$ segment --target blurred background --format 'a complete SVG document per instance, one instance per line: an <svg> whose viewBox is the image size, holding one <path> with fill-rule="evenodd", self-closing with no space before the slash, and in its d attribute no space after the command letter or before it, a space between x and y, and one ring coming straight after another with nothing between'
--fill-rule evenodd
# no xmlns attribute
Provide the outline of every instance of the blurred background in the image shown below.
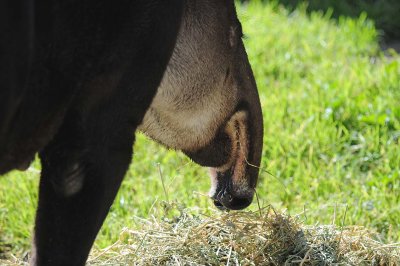
<svg viewBox="0 0 400 266"><path fill-rule="evenodd" d="M308 13L319 10L329 14L334 18L338 19L341 16L354 17L358 17L364 12L370 20L374 21L376 26L384 40L389 42L400 39L400 1L396 0L316 0L309 0L305 1L301 0L277 0L274 2L284 5L288 10L292 11L301 6L305 6ZM240 2L248 2L252 0L243 0ZM272 1L263 1L267 3Z"/></svg>

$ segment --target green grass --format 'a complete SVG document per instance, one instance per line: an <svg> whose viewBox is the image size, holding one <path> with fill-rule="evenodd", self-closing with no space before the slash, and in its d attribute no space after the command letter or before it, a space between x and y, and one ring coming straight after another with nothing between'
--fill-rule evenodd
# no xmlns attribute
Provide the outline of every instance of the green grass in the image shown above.
<svg viewBox="0 0 400 266"><path fill-rule="evenodd" d="M391 57L386 57L379 51L377 31L372 23L364 17L333 20L327 15L316 12L309 14L301 8L290 13L281 6L253 1L238 8L246 37L245 42L258 85L263 108L265 129L264 148L258 194L262 205L272 204L277 209L294 215L302 213L299 217L307 224L353 224L366 226L380 233L383 241L392 242L400 240L400 146L400 57L394 53ZM183 155L163 148L139 134L136 142L134 159L118 196L96 242L96 247L105 247L117 239L122 227L137 227L137 217L161 216L163 207L162 201L166 199L159 174L158 163L161 169L169 199L191 208L203 208L212 207L212 203L206 196L209 186L208 172L191 162ZM24 173L13 172L0 179L0 254L4 243L11 243L13 252L21 256L29 247L36 203L39 176L35 169ZM36 160L33 169L41 168ZM250 208L258 209L255 202Z"/></svg>
<svg viewBox="0 0 400 266"><path fill-rule="evenodd" d="M275 0L291 8L306 4L309 11L316 10L322 10L332 12L333 17L339 18L341 16L346 16L357 17L363 13L367 14L368 18L374 21L377 27L383 36L387 40L400 38L400 2L397 0L323 0L325 1L317 0Z"/></svg>

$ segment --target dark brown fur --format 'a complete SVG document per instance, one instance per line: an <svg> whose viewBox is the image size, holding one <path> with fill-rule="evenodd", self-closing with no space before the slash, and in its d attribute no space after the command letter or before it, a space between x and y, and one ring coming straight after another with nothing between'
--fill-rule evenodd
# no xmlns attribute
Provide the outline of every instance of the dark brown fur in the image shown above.
<svg viewBox="0 0 400 266"><path fill-rule="evenodd" d="M246 163L259 165L262 145L262 117L256 86L241 39L240 23L237 19L233 1L219 0L171 0L167 1L151 0L123 1L89 0L31 1L7 0L0 5L0 26L6 29L0 37L0 85L0 175L17 168L25 169L38 151L42 165L39 196L31 264L36 265L84 265L93 242L108 212L131 160L134 134L138 127L166 146L182 150L198 163L213 167L216 173L213 180L216 195L211 195L220 206L233 209L244 208L252 201L258 170ZM204 127L193 127L192 132L186 131L188 124L204 121ZM186 138L186 147L178 140ZM245 146L236 145L243 141ZM206 136L197 139L192 136Z"/></svg>

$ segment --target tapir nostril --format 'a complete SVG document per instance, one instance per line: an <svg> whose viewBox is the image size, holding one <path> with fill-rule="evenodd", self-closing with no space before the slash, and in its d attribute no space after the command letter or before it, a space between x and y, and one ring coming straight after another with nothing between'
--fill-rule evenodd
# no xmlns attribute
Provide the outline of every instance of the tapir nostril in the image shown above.
<svg viewBox="0 0 400 266"><path fill-rule="evenodd" d="M228 195L225 195L225 201L230 202L234 201L233 200L233 198L230 194L226 194Z"/></svg>

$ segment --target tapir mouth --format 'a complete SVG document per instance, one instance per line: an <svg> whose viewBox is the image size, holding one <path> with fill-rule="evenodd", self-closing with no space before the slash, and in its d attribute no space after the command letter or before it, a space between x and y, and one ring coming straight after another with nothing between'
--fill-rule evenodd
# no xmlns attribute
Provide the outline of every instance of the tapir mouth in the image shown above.
<svg viewBox="0 0 400 266"><path fill-rule="evenodd" d="M211 188L209 195L214 200L214 204L220 209L229 209L236 210L243 209L250 205L252 201L254 193L254 185L252 181L254 178L250 176L248 169L249 165L247 161L249 150L248 115L246 111L237 111L230 119L226 125L225 129L225 133L229 136L231 144L231 150L228 162L219 167L210 168Z"/></svg>
<svg viewBox="0 0 400 266"><path fill-rule="evenodd" d="M233 210L238 210L243 209L247 207L251 204L253 197L254 193L254 189L250 188L246 186L239 188L234 185L232 181L232 175L231 171L225 172L224 173L218 172L214 168L210 168L211 177L213 185L210 191L210 196L213 200L215 206L219 209L224 210L228 209Z"/></svg>

